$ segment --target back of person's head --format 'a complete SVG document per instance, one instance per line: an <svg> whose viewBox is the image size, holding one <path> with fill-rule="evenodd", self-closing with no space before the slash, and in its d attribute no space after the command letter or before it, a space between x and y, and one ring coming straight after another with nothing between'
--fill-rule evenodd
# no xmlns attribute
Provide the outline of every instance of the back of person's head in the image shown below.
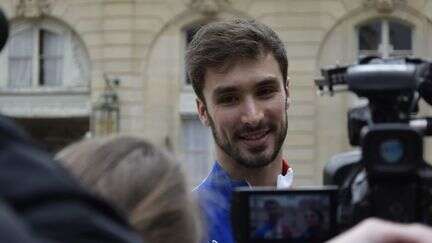
<svg viewBox="0 0 432 243"><path fill-rule="evenodd" d="M180 167L169 154L140 138L128 136L111 137L85 140L71 145L58 153L57 158L90 189L109 201L128 214L131 223L142 236L150 242L165 243L179 242L192 243L198 242L200 235L198 218L196 209L186 183L184 175Z"/></svg>

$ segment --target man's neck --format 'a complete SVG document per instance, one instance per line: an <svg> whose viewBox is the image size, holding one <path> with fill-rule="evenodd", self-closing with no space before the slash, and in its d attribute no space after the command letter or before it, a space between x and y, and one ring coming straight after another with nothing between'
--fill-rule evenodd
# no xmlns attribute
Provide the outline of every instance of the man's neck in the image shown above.
<svg viewBox="0 0 432 243"><path fill-rule="evenodd" d="M247 183L252 186L276 186L277 180L277 175L281 174L282 168L282 155L281 153L270 163L266 166L257 168L251 168L245 167L239 164L226 154L218 151L217 154L217 158L218 162L223 169L229 174L232 179L241 180L246 180Z"/></svg>

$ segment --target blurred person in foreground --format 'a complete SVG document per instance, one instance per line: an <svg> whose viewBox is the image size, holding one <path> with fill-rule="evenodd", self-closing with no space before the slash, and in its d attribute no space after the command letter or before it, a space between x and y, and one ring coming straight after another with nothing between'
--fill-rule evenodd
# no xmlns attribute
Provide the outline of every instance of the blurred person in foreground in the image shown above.
<svg viewBox="0 0 432 243"><path fill-rule="evenodd" d="M53 161L50 155L38 149L24 133L12 121L0 115L0 199L13 217L20 220L20 224L26 227L22 230L32 235L28 238L43 242L82 243L110 242L115 243L123 243L141 242L140 237L132 230L127 222L119 212L103 201L99 200L85 190L64 168ZM7 235L1 234L0 239L7 239ZM0 231L13 234L12 231Z"/></svg>
<svg viewBox="0 0 432 243"><path fill-rule="evenodd" d="M176 242L187 243L197 243L200 237L198 215L184 176L179 164L165 151L157 148L141 138L123 135L84 140L69 146L57 154L57 158L92 191L111 202L128 215L131 225L150 243L172 243Z"/></svg>

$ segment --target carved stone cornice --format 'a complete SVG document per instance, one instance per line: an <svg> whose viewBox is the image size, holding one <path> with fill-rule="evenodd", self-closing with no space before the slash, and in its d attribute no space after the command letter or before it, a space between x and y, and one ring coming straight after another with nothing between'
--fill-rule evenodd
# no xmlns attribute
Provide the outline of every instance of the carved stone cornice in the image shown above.
<svg viewBox="0 0 432 243"><path fill-rule="evenodd" d="M228 5L230 0L191 0L189 4L190 8L203 14L204 15L215 15Z"/></svg>
<svg viewBox="0 0 432 243"><path fill-rule="evenodd" d="M406 0L363 0L363 5L368 8L374 8L380 13L392 13L396 7L397 6L406 5Z"/></svg>
<svg viewBox="0 0 432 243"><path fill-rule="evenodd" d="M15 0L16 2L16 15L20 17L33 18L39 17L43 15L50 14L55 1L56 0Z"/></svg>

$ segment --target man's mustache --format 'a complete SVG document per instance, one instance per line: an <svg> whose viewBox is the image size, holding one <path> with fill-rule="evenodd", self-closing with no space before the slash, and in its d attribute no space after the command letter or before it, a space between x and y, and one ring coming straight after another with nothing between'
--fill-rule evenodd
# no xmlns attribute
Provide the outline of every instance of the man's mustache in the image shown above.
<svg viewBox="0 0 432 243"><path fill-rule="evenodd" d="M252 133L260 131L264 131L267 130L271 132L272 131L276 130L276 124L275 124L271 122L261 122L255 125L247 124L242 125L239 129L238 128L234 134L237 137L239 137L243 135L244 134Z"/></svg>

